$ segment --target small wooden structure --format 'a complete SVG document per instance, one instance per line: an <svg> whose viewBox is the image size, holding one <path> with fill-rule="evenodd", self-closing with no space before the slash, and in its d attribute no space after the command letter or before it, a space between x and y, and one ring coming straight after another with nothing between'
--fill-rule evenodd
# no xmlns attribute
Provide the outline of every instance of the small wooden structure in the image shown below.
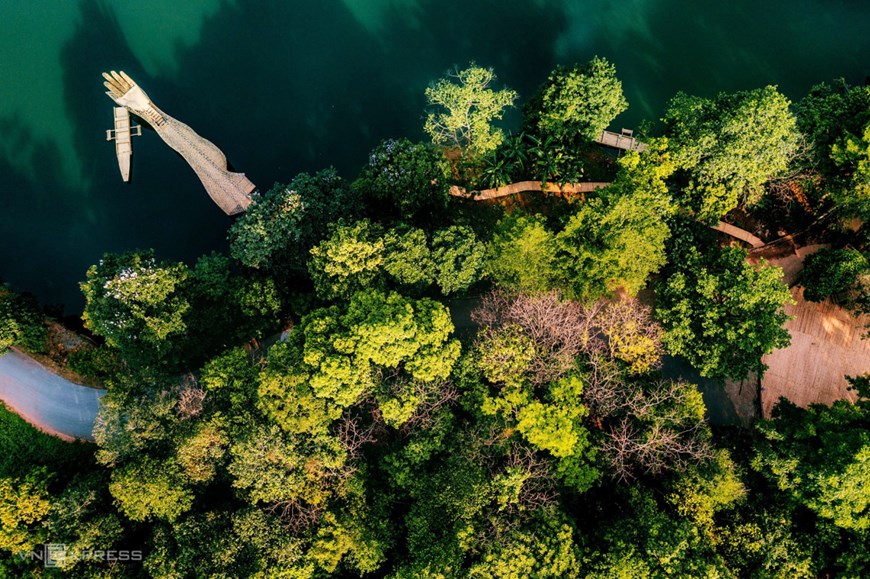
<svg viewBox="0 0 870 579"><path fill-rule="evenodd" d="M116 153L122 178L124 182L128 182L130 175L130 161L132 153L132 136L141 136L141 126L137 125L131 128L129 111L124 107L114 107L114 130L106 130L106 137L107 141L115 140L116 148Z"/></svg>
<svg viewBox="0 0 870 579"><path fill-rule="evenodd" d="M641 152L646 149L646 144L639 141L633 136L633 130L623 128L620 133L604 130L596 141L598 143L607 146L623 150L636 151Z"/></svg>

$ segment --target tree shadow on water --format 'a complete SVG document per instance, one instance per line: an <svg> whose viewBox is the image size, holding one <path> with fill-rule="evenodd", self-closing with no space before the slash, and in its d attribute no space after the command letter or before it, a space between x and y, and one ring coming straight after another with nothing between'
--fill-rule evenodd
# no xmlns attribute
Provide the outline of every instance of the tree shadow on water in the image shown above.
<svg viewBox="0 0 870 579"><path fill-rule="evenodd" d="M142 248L155 248L160 258L182 260L192 263L198 255L224 247L228 219L211 201L193 171L151 131L133 139L132 183L123 183L119 173L114 144L105 142L105 130L113 127L112 101L104 94L101 73L111 70L124 70L140 83L160 107L165 81L149 77L130 48L113 10L109 4L95 0L79 0L80 17L72 36L62 49L61 58L66 113L73 126L75 151L88 185L85 192L61 189L56 195L75 198L77 204L72 210L77 218L91 223L90 235L79 243L76 258L81 270L74 279L65 280L70 289L71 302L79 306L81 302L76 282L82 280L88 266L96 262L104 252L119 252Z"/></svg>
<svg viewBox="0 0 870 579"><path fill-rule="evenodd" d="M71 272L69 265L74 253L68 240L75 234L69 223L70 205L63 197L58 198L57 192L65 187L57 172L51 169L62 165L62 155L54 140L37 138L30 127L19 119L5 118L0 120L0 133L5 141L15 140L17 163L0 155L0 175L3 175L2 209L0 216L0 273L14 290L33 292L42 303L61 302L66 298L61 279L68 279Z"/></svg>
<svg viewBox="0 0 870 579"><path fill-rule="evenodd" d="M89 184L84 193L59 185L55 194L68 202L67 220L88 224L89 236L72 238L66 231L58 231L59 242L75 247L71 268L79 274L58 281L70 289L63 301L80 305L76 284L104 252L154 247L161 258L194 261L197 255L226 247L226 228L231 221L212 203L193 171L151 132L133 140L133 182L122 184L112 144L105 142L105 130L112 127L111 103L103 93L101 72L123 69L141 84L158 106L216 144L238 170L244 172L265 191L275 181L288 182L296 173L336 166L345 177L354 178L371 150L384 137L423 139L424 87L454 65L464 66L470 61L496 68L501 82L527 95L545 78L554 63L553 44L566 23L557 2L518 0L508 7L492 0L470 3L459 0L420 0L409 17L407 12L387 9L375 30L362 25L340 0L265 0L254 3L224 1L217 11L203 20L197 43L176 45L174 71L149 76L131 49L110 3L99 0L79 0L80 18L61 55L66 113L73 126L77 159ZM70 226L45 221L42 228ZM164 41L157 26L153 41Z"/></svg>

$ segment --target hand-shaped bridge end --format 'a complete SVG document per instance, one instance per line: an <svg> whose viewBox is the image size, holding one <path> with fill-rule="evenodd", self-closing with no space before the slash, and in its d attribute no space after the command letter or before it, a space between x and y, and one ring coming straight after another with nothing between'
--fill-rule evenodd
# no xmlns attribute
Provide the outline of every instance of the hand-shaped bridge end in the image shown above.
<svg viewBox="0 0 870 579"><path fill-rule="evenodd" d="M150 100L141 88L124 72L111 71L110 73L102 73L105 80L104 85L108 90L106 93L112 100L120 106L124 106L134 112L146 110L151 104Z"/></svg>

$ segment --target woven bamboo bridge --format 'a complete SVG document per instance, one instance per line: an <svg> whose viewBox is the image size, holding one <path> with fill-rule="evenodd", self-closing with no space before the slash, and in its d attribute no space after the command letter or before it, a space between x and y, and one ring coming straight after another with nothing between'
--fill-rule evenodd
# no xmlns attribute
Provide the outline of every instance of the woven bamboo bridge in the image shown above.
<svg viewBox="0 0 870 579"><path fill-rule="evenodd" d="M251 203L251 194L257 187L243 174L229 171L226 157L214 144L200 136L187 125L171 117L156 107L144 91L125 72L103 73L107 94L119 107L123 107L151 125L164 142L183 157L195 172L213 201L228 215L232 215L244 212Z"/></svg>

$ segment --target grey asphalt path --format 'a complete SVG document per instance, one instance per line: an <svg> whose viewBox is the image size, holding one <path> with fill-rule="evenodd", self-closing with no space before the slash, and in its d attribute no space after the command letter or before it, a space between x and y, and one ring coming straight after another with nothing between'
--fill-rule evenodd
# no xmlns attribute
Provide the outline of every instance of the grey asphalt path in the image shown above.
<svg viewBox="0 0 870 579"><path fill-rule="evenodd" d="M16 350L0 356L0 400L23 418L44 432L66 439L93 440L92 432L98 409L98 399L105 394L105 390L90 388L73 383L50 371L30 357Z"/></svg>
<svg viewBox="0 0 870 579"><path fill-rule="evenodd" d="M716 425L740 425L741 423L733 402L726 391L724 382L702 377L699 371L690 365L688 361L682 358L667 355L663 357L661 371L664 378L674 380L682 380L696 385L701 393L707 409L707 417L710 423Z"/></svg>

